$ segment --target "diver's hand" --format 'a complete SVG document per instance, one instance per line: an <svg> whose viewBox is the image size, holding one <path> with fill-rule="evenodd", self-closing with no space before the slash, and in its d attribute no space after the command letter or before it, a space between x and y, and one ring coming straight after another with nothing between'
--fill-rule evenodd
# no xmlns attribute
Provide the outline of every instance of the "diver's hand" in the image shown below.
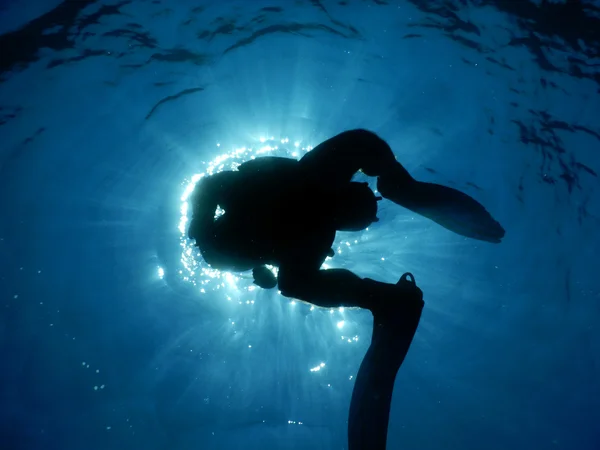
<svg viewBox="0 0 600 450"><path fill-rule="evenodd" d="M273 272L264 265L253 269L254 284L264 289L271 289L277 287L277 279Z"/></svg>

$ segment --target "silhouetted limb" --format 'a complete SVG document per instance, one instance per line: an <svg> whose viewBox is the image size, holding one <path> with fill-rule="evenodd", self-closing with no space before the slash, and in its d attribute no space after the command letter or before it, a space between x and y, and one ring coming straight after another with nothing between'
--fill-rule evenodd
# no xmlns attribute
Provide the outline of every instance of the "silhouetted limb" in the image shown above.
<svg viewBox="0 0 600 450"><path fill-rule="evenodd" d="M337 269L319 270L301 265L296 266L281 264L278 275L279 289L284 296L298 299L324 308L349 307L358 307L376 311L383 304L402 295L403 291L399 286L381 282L366 278L362 279L347 269Z"/></svg>
<svg viewBox="0 0 600 450"><path fill-rule="evenodd" d="M409 274L404 274L398 284L404 295L390 299L374 310L373 330L371 343L358 372L351 400L348 427L348 436L349 450L386 450L390 409L395 379L398 371L409 349L419 323L423 306L422 293L413 281L408 281Z"/></svg>
<svg viewBox="0 0 600 450"><path fill-rule="evenodd" d="M326 308L343 307L358 307L369 309L373 314L373 330L371 344L362 362L357 376L350 407L348 435L349 443L349 450L385 450L387 435L390 409L395 377L407 353L419 323L423 306L422 292L416 285L410 274L404 274L396 285L361 278L346 269L314 270L300 270L291 265L282 265L279 272L279 287L283 295L296 298Z"/></svg>
<svg viewBox="0 0 600 450"><path fill-rule="evenodd" d="M377 189L383 197L434 221L449 230L466 237L494 243L498 243L504 237L505 231L501 226L482 205L468 195L452 188L436 184L420 182L414 179L409 173L396 159L393 152L387 143L373 132L361 129L356 129L343 132L321 143L300 160L300 164L308 169L311 173L336 183L348 182L358 170L362 170L366 175L378 177Z"/></svg>
<svg viewBox="0 0 600 450"><path fill-rule="evenodd" d="M393 152L387 142L371 131L360 129L356 129L343 132L323 142L302 157L300 164L311 172L334 183L340 183L349 182L354 174L360 170L369 176L384 176L392 172L396 182L408 182L413 179L410 175L396 159Z"/></svg>
<svg viewBox="0 0 600 450"><path fill-rule="evenodd" d="M455 189L437 184L414 181L410 183L396 183L393 178L378 178L377 187L382 196L412 211L430 219L447 229L463 236L493 243L499 243L505 234L505 230L480 203L466 194Z"/></svg>

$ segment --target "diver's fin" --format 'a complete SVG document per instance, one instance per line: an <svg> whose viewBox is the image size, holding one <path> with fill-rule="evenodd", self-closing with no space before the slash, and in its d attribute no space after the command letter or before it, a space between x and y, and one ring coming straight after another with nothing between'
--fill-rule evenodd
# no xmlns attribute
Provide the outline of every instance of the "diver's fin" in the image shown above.
<svg viewBox="0 0 600 450"><path fill-rule="evenodd" d="M396 187L394 184L380 178L378 182L378 190L383 196L408 209L432 220L447 229L463 236L493 243L499 243L505 234L505 230L480 203L464 193L452 188L436 184L416 181Z"/></svg>

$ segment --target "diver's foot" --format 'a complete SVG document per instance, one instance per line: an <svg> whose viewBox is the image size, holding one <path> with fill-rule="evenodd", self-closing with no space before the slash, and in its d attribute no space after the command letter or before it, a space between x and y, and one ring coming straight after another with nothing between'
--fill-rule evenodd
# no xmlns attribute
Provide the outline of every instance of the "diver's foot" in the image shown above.
<svg viewBox="0 0 600 450"><path fill-rule="evenodd" d="M413 276L409 273L405 273L395 285L380 283L372 280L368 280L372 285L372 295L369 296L369 304L365 306L373 313L375 324L393 329L397 329L401 331L408 326L415 327L419 320L424 305L423 296L421 289L417 287Z"/></svg>
<svg viewBox="0 0 600 450"><path fill-rule="evenodd" d="M395 297L384 303L381 308L373 311L373 330L371 348L375 348L378 353L385 355L383 365L393 368L396 373L403 361L416 333L421 317L424 304L422 291L417 287L413 276L409 273L405 273L394 287L397 293Z"/></svg>

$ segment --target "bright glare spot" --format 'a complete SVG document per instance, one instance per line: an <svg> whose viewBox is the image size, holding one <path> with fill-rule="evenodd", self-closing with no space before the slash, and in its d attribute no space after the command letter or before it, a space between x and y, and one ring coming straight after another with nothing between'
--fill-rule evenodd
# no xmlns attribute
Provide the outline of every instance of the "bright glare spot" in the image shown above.
<svg viewBox="0 0 600 450"><path fill-rule="evenodd" d="M339 329L343 328L345 322L342 320L343 321L339 321L337 324L337 328Z"/></svg>
<svg viewBox="0 0 600 450"><path fill-rule="evenodd" d="M324 366L325 368L325 363L323 362L322 361L319 365L308 370L312 371L310 372L315 372L320 371Z"/></svg>
<svg viewBox="0 0 600 450"><path fill-rule="evenodd" d="M162 267L158 267L158 275L160 279L164 279L163 278L165 274L164 269Z"/></svg>
<svg viewBox="0 0 600 450"><path fill-rule="evenodd" d="M357 335L351 338L348 338L344 336L341 336L341 339L344 340L349 343L356 342L358 341L358 337Z"/></svg>

